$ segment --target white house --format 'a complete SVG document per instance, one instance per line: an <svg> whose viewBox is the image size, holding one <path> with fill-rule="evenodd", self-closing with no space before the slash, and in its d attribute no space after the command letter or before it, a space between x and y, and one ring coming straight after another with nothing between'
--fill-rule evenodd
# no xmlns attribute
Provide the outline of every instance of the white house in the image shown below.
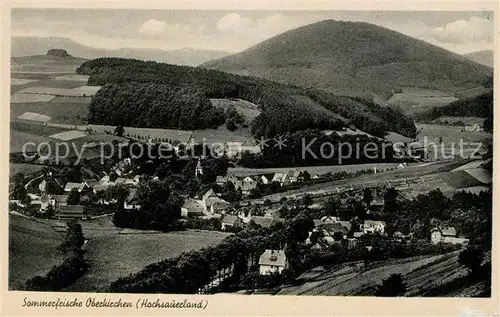
<svg viewBox="0 0 500 317"><path fill-rule="evenodd" d="M363 232L364 234L375 233L384 234L386 225L384 221L365 220L363 226Z"/></svg>
<svg viewBox="0 0 500 317"><path fill-rule="evenodd" d="M444 243L457 244L467 244L469 241L469 239L456 237L456 231L454 227L444 227L442 228L433 228L431 231L431 243L434 244Z"/></svg>
<svg viewBox="0 0 500 317"><path fill-rule="evenodd" d="M280 273L289 266L287 258L283 250L273 250L267 249L260 257L259 261L260 271L260 275L269 275L275 273Z"/></svg>

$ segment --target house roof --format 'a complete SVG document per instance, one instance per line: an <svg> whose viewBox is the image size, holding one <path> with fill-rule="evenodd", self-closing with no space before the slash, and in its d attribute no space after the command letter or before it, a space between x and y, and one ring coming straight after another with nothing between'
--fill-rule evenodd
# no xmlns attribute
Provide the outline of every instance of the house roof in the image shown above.
<svg viewBox="0 0 500 317"><path fill-rule="evenodd" d="M288 177L297 178L299 177L301 173L300 170L296 169L294 170L292 170L288 171L287 175Z"/></svg>
<svg viewBox="0 0 500 317"><path fill-rule="evenodd" d="M384 226L387 224L383 221L367 220L365 220L364 223L364 227L374 227L380 225Z"/></svg>
<svg viewBox="0 0 500 317"><path fill-rule="evenodd" d="M259 265L263 265L276 266L285 267L286 261L286 256L283 250L273 250L267 249L260 257L259 261Z"/></svg>
<svg viewBox="0 0 500 317"><path fill-rule="evenodd" d="M87 184L83 182L81 183L67 182L64 189L66 191L70 191L74 188L75 188L79 191L82 191L86 185Z"/></svg>
<svg viewBox="0 0 500 317"><path fill-rule="evenodd" d="M278 172L279 173L275 173L272 179L272 181L281 182L283 182L286 178L286 173L282 173Z"/></svg>
<svg viewBox="0 0 500 317"><path fill-rule="evenodd" d="M218 199L218 196L214 191L213 189L210 189L203 195L202 200L206 201L208 198L213 197L217 197Z"/></svg>
<svg viewBox="0 0 500 317"><path fill-rule="evenodd" d="M457 233L455 228L453 227L441 227L443 228L439 228L443 236L456 236Z"/></svg>
<svg viewBox="0 0 500 317"><path fill-rule="evenodd" d="M222 220L221 222L224 224L228 224L232 225L236 223L238 221L238 217L234 215L225 215Z"/></svg>

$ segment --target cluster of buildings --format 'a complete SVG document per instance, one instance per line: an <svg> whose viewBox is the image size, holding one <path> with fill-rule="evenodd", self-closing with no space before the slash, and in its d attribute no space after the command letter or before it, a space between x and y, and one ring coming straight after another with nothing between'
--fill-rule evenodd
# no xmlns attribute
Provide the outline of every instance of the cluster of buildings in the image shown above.
<svg viewBox="0 0 500 317"><path fill-rule="evenodd" d="M237 190L240 189L244 195L250 194L251 190L255 189L259 183L267 185L275 182L281 186L285 186L296 183L300 183L312 179L319 178L319 175L311 175L305 170L293 169L285 172L280 172L257 175L242 176L240 177L232 175L233 176L218 176L216 180L217 184L222 186L228 182L232 183Z"/></svg>

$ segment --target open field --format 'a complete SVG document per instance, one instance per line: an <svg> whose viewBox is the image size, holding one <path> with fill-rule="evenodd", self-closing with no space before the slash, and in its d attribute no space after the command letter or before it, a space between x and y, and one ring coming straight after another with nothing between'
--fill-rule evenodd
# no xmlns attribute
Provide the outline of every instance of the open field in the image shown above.
<svg viewBox="0 0 500 317"><path fill-rule="evenodd" d="M24 85L32 82L36 82L38 80L33 79L29 79L15 78L11 78L11 85L15 86L20 85Z"/></svg>
<svg viewBox="0 0 500 317"><path fill-rule="evenodd" d="M72 88L62 88L42 86L36 86L25 88L19 91L17 91L15 95L21 94L40 95L68 96L69 97L81 97L92 96L102 87L98 86L85 86L87 85L82 86L81 83L77 86ZM64 84L67 81L63 81ZM70 81L69 83L74 83Z"/></svg>
<svg viewBox="0 0 500 317"><path fill-rule="evenodd" d="M305 170L312 174L319 174L317 175L325 174L329 172L334 173L343 171L353 173L361 170L365 170L377 168L379 170L391 169L397 167L400 163L373 163L369 164L347 165L319 166L296 167L282 168L257 168L255 169L251 168L237 167L228 169L228 175L240 176L255 175L272 173L287 172L294 169Z"/></svg>
<svg viewBox="0 0 500 317"><path fill-rule="evenodd" d="M234 106L237 111L245 117L245 122L249 123L256 117L261 113L259 106L246 100L231 98L232 99L213 98L209 100L213 103L211 104L217 107L222 107L225 109L230 106Z"/></svg>
<svg viewBox="0 0 500 317"><path fill-rule="evenodd" d="M388 105L399 107L402 109L405 114L409 115L425 111L430 109L433 107L438 107L446 105L454 101L458 100L453 94L448 92L428 89L416 88L403 88L403 93L394 94L387 102Z"/></svg>
<svg viewBox="0 0 500 317"><path fill-rule="evenodd" d="M88 106L89 100L85 100L89 97L56 97L49 102L32 102L11 104L10 110L11 116L11 120L14 120L24 113L29 112L37 113L48 116L52 118L50 121L61 123L77 125L86 124L88 113ZM72 98L76 100L63 100L67 98Z"/></svg>
<svg viewBox="0 0 500 317"><path fill-rule="evenodd" d="M16 57L11 58L11 71L16 72L26 72L49 73L74 73L76 68L83 63L85 59L73 57L60 57L41 55L36 56Z"/></svg>
<svg viewBox="0 0 500 317"><path fill-rule="evenodd" d="M49 136L54 134L64 132L69 130L65 128L51 126L40 124L36 124L25 122L16 121L12 121L10 124L11 131L13 130L26 133L29 133L41 136Z"/></svg>
<svg viewBox="0 0 500 317"><path fill-rule="evenodd" d="M392 260L374 263L372 267L364 268L363 263L355 263L359 266L355 269L347 264L330 270L317 271L316 274L311 274L304 284L287 288L280 291L279 295L328 295L333 296L337 295L346 296L351 295L364 296L373 295L376 290L377 286L381 284L383 279L387 278L392 274L402 274L407 287L406 296L419 296L424 295L430 289L452 281L467 274L467 270L458 263L458 251L446 254L433 256L427 256L397 260ZM450 294L445 293L440 296L446 296Z"/></svg>
<svg viewBox="0 0 500 317"><path fill-rule="evenodd" d="M12 95L10 99L11 104L24 103L29 103L46 102L51 101L54 97L55 99L55 95L45 94L44 95L38 94L29 94L17 93L13 95Z"/></svg>
<svg viewBox="0 0 500 317"><path fill-rule="evenodd" d="M12 178L15 174L20 173L22 173L26 175L30 174L35 173L43 169L45 167L42 165L33 164L15 163L10 163L9 166L9 177Z"/></svg>
<svg viewBox="0 0 500 317"><path fill-rule="evenodd" d="M249 130L249 129L240 128L234 131L229 131L225 126L221 126L216 129L211 129L197 130L193 131L193 137L194 141L198 142L202 141L205 143L216 143L235 142L242 143L254 140Z"/></svg>
<svg viewBox="0 0 500 317"><path fill-rule="evenodd" d="M49 143L49 142L53 141L51 138L31 133L14 130L11 129L10 134L10 153L22 153L24 144L28 144L31 142L38 145L39 144ZM35 149L32 144L26 147L27 152Z"/></svg>
<svg viewBox="0 0 500 317"><path fill-rule="evenodd" d="M183 252L208 246L220 243L228 234L211 232L200 232L189 231L185 232L160 233L144 234L118 234L98 237L90 239L86 247L87 251L86 256L91 266L85 275L65 291L101 291L111 283L120 277L124 277L142 270L146 265L157 262L170 257L174 257L179 255Z"/></svg>
<svg viewBox="0 0 500 317"><path fill-rule="evenodd" d="M36 275L45 275L53 266L61 263L63 259L63 254L56 249L63 240L63 237L49 226L20 216L9 214L9 289L17 289L26 282L26 280Z"/></svg>
<svg viewBox="0 0 500 317"><path fill-rule="evenodd" d="M486 118L474 117L467 117L443 116L439 118L432 121L433 124L435 124L439 125L444 123L451 124L457 122L461 122L465 124L466 125L472 125L477 124L480 126L482 126L485 119Z"/></svg>
<svg viewBox="0 0 500 317"><path fill-rule="evenodd" d="M447 145L455 144L459 144L460 140L463 140L464 143L473 142L481 142L485 141L492 140L493 136L492 134L484 131L477 132L463 131L464 129L462 127L454 126L445 126L434 124L416 124L419 133L417 137L418 141L423 143L425 136L428 142L438 143L439 139L442 138L444 144Z"/></svg>

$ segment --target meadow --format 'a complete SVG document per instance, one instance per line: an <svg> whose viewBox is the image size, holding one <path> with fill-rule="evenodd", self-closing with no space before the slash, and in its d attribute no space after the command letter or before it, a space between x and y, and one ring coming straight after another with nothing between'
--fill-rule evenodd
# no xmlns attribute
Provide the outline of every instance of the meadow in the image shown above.
<svg viewBox="0 0 500 317"><path fill-rule="evenodd" d="M18 289L30 278L36 275L44 275L55 265L60 264L63 260L63 254L57 249L65 237L53 230L51 226L33 220L27 219L22 216L9 214L9 289Z"/></svg>
<svg viewBox="0 0 500 317"><path fill-rule="evenodd" d="M91 238L86 247L87 251L86 258L91 265L87 273L74 284L64 291L86 292L91 291L103 291L109 284L117 279L140 271L147 265L168 258L177 256L186 251L195 250L220 243L228 234L211 232L203 232L188 231L184 232L133 234L114 234Z"/></svg>

